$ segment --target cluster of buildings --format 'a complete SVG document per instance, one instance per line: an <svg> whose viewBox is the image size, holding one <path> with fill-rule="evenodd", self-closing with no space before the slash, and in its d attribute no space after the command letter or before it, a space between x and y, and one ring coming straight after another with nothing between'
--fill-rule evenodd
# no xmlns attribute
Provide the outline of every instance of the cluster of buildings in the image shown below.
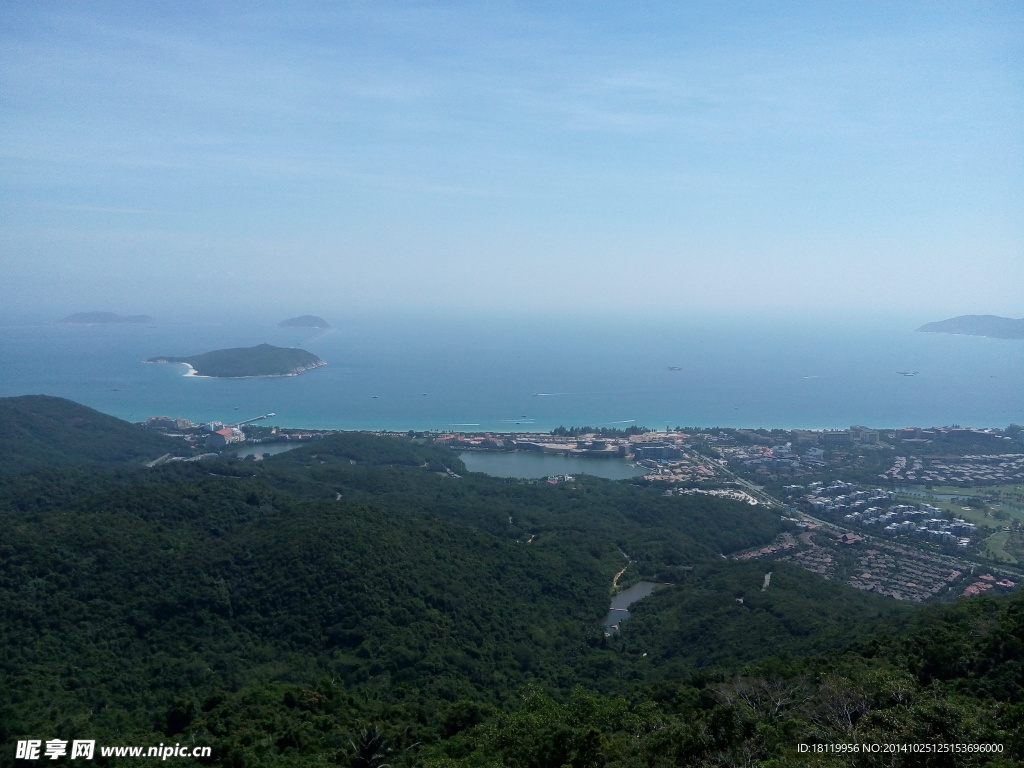
<svg viewBox="0 0 1024 768"><path fill-rule="evenodd" d="M147 427L158 430L168 432L180 432L197 428L196 424L187 419L177 417L161 416L147 417L146 424Z"/></svg>
<svg viewBox="0 0 1024 768"><path fill-rule="evenodd" d="M574 482L575 478L571 475L566 474L564 475L558 475L548 476L545 480L546 483L554 485L561 483L567 483Z"/></svg>
<svg viewBox="0 0 1024 768"><path fill-rule="evenodd" d="M719 450L728 461L738 463L751 469L766 471L793 470L801 467L816 468L825 465L825 448L813 446L806 448L795 447L791 441L785 443L771 446L759 445L728 447Z"/></svg>
<svg viewBox="0 0 1024 768"><path fill-rule="evenodd" d="M856 588L892 597L898 600L920 602L936 596L947 589L963 575L962 571L951 567L947 562L918 553L911 554L907 550L876 545L864 552L857 562L852 576L847 580L848 584Z"/></svg>
<svg viewBox="0 0 1024 768"><path fill-rule="evenodd" d="M829 578L834 577L835 567L835 556L827 549L814 544L813 539L809 533L801 536L802 541L808 546L785 555L777 559L790 562L810 572Z"/></svg>
<svg viewBox="0 0 1024 768"><path fill-rule="evenodd" d="M922 602L946 592L963 579L968 566L952 557L928 553L877 540L871 541L866 549L859 547L848 551L846 545L860 544L865 539L857 534L833 533L827 538L822 538L821 533L813 524L806 524L798 540L790 534L782 534L775 543L734 555L734 559L745 560L773 557L829 579L840 579L851 586L900 600ZM1009 589L1016 585L1007 579L998 582L994 584Z"/></svg>
<svg viewBox="0 0 1024 768"><path fill-rule="evenodd" d="M447 433L434 436L434 443L438 446L461 450L503 450L506 446L506 438L486 433L482 435L473 435L461 433ZM405 433L392 433L393 436L405 436Z"/></svg>
<svg viewBox="0 0 1024 768"><path fill-rule="evenodd" d="M217 448L246 441L246 435L236 426L227 426L219 421L214 421L203 424L198 424L184 418L164 416L147 417L146 426L166 433L181 433L201 430L208 433L204 442L208 447Z"/></svg>
<svg viewBox="0 0 1024 768"><path fill-rule="evenodd" d="M997 581L995 577L991 574L983 574L978 577L978 580L966 587L962 592L962 596L975 596L983 594L997 586L1007 589L1012 588L1016 586L1014 582L1004 578Z"/></svg>
<svg viewBox="0 0 1024 768"><path fill-rule="evenodd" d="M737 560L752 560L770 556L795 548L797 544L795 537L789 533L781 533L773 544L767 545L742 552L732 556Z"/></svg>
<svg viewBox="0 0 1024 768"><path fill-rule="evenodd" d="M748 504L756 507L760 502L747 492L743 490L727 488L721 489L708 489L691 488L687 489L677 489L678 495L708 495L726 498ZM669 490L665 495L671 495L673 491ZM653 479L660 479L656 477Z"/></svg>
<svg viewBox="0 0 1024 768"><path fill-rule="evenodd" d="M855 425L845 430L794 430L794 439L799 443L806 443L817 444L832 449L851 446L855 444L876 445L881 442L881 431L862 426Z"/></svg>
<svg viewBox="0 0 1024 768"><path fill-rule="evenodd" d="M999 430L955 427L931 427L926 429L917 427L908 427L896 430L889 436L893 439L908 443L928 443L939 440L959 442L984 440L989 441L1003 440L1011 442L1015 439L1003 433ZM1024 430L1016 433L1018 442L1024 443Z"/></svg>
<svg viewBox="0 0 1024 768"><path fill-rule="evenodd" d="M976 525L960 518L950 517L942 510L930 504L923 503L916 505L894 504L896 493L881 489L859 490L851 483L836 481L827 486L822 483L811 483L802 497L802 502L815 512L842 516L846 522L863 526L877 527L889 534L914 534L963 548L969 547L977 529ZM803 486L791 485L783 489L790 497L803 491Z"/></svg>
<svg viewBox="0 0 1024 768"><path fill-rule="evenodd" d="M715 479L718 475L713 466L692 459L686 456L673 460L663 460L645 459L637 461L638 465L649 471L644 476L644 480L673 483L710 481Z"/></svg>
<svg viewBox="0 0 1024 768"><path fill-rule="evenodd" d="M837 514L867 509L876 504L888 505L896 499L895 492L878 489L867 491L858 489L854 484L841 481L835 481L827 485L821 482L810 483L806 488L800 485L790 485L783 488L784 493L789 496L803 495L803 499L813 510Z"/></svg>
<svg viewBox="0 0 1024 768"><path fill-rule="evenodd" d="M994 455L967 455L960 457L943 457L929 458L897 456L889 469L879 476L885 480L938 484L1004 484L1024 482L1024 454L998 454Z"/></svg>
<svg viewBox="0 0 1024 768"><path fill-rule="evenodd" d="M228 445L244 442L247 436L237 427L226 427L219 422L214 422L206 426L210 433L205 440L208 447L224 447Z"/></svg>

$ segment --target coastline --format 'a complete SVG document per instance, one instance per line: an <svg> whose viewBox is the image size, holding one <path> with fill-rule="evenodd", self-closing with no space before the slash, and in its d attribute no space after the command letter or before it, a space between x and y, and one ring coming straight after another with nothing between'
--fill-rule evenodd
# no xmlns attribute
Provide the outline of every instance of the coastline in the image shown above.
<svg viewBox="0 0 1024 768"><path fill-rule="evenodd" d="M195 368L191 364L187 363L180 363L186 366L187 370L183 375L185 377L209 378L213 378L215 377L206 376L199 374Z"/></svg>
<svg viewBox="0 0 1024 768"><path fill-rule="evenodd" d="M189 363L181 361L159 360L142 360L141 362L148 364L178 364L186 366L187 370L183 375L183 377L238 380L243 379L271 378L292 377L298 376L306 371L315 369L327 365L327 362L322 360L301 370L280 374L269 374L246 376L213 376L198 373L195 367Z"/></svg>
<svg viewBox="0 0 1024 768"><path fill-rule="evenodd" d="M820 356L833 329L801 332L783 342L768 335L757 343L733 331L691 338L668 328L673 362L685 362L685 372L666 372L667 351L642 335L625 339L584 337L570 360L561 350L568 339L559 327L524 348L515 336L498 338L486 328L445 336L428 323L399 333L359 324L346 331L335 330L316 344L315 352L331 364L300 382L221 381L217 384L176 384L177 376L204 377L185 368L175 374L137 366L156 351L227 348L254 343L265 330L234 326L122 326L86 333L70 325L4 328L0 343L6 365L2 394L13 396L40 391L69 398L132 422L167 411L197 421L214 420L238 407L243 411L280 413L279 421L298 428L458 432L549 431L559 426L624 426L613 422L633 418L638 425L662 429L667 425L794 429L846 429L854 423L883 428L953 424L1001 428L1024 419L1019 393L1024 370L1021 343L974 340L962 335L927 333L841 335L843 360ZM534 392L580 393L558 397L531 397ZM903 368L922 371L916 378L894 375Z"/></svg>

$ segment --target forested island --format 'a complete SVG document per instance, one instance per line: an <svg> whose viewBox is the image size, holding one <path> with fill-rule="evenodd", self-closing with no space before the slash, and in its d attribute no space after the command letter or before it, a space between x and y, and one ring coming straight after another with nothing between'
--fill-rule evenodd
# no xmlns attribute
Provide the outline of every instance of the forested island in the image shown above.
<svg viewBox="0 0 1024 768"><path fill-rule="evenodd" d="M309 315L298 316L279 322L279 327L286 328L310 328L326 330L332 328L324 319L317 316Z"/></svg>
<svg viewBox="0 0 1024 768"><path fill-rule="evenodd" d="M0 466L0 583L4 602L0 617L0 729L8 746L28 738L88 738L100 745L178 743L212 748L207 764L244 766L559 767L674 768L678 766L1011 766L1024 755L1020 725L1024 702L1024 601L1019 593L923 606L903 603L814 576L788 562L743 561L735 553L775 541L787 526L777 512L713 496L666 496L662 488L640 481L614 482L584 475L555 485L469 473L453 452L412 439L343 432L259 462L232 458L144 467L136 457L165 450L136 428L57 398L0 400L7 451L21 456L33 445L49 446L30 466ZM644 578L670 585L638 604L618 634L601 630L616 573L620 587ZM874 755L799 751L800 744L930 744L940 761L907 751ZM87 453L106 460L85 470L78 459ZM998 745L999 751L954 749L960 745Z"/></svg>
<svg viewBox="0 0 1024 768"><path fill-rule="evenodd" d="M918 332L941 333L980 336L991 338L1008 339L1024 339L1024 319L1015 319L990 315L967 315L936 322L928 323L917 329Z"/></svg>
<svg viewBox="0 0 1024 768"><path fill-rule="evenodd" d="M120 315L113 312L91 312L76 313L63 318L58 323L63 324L144 324L153 323L154 319L147 315Z"/></svg>
<svg viewBox="0 0 1024 768"><path fill-rule="evenodd" d="M184 363L192 368L195 375L228 378L296 375L327 363L314 354L301 349L279 347L268 344L261 344L253 347L223 349L190 356L157 356L144 361L150 363Z"/></svg>

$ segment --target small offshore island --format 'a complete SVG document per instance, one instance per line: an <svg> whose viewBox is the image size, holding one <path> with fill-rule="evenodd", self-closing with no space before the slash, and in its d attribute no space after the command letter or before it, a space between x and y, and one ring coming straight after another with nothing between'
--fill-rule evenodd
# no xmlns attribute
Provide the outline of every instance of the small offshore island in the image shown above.
<svg viewBox="0 0 1024 768"><path fill-rule="evenodd" d="M941 333L978 336L1001 339L1024 339L1024 319L1015 319L989 315L965 315L937 322L927 323L916 330L920 332Z"/></svg>
<svg viewBox="0 0 1024 768"><path fill-rule="evenodd" d="M311 328L325 330L331 329L331 325L321 317L310 315L304 315L281 321L277 326L284 328Z"/></svg>
<svg viewBox="0 0 1024 768"><path fill-rule="evenodd" d="M278 347L268 344L261 344L255 347L222 349L196 355L183 357L161 356L150 358L144 361L148 363L184 363L192 369L188 375L224 378L264 377L273 376L293 376L327 364L321 358L303 349Z"/></svg>
<svg viewBox="0 0 1024 768"><path fill-rule="evenodd" d="M147 315L120 315L109 312L84 312L70 315L57 322L61 324L146 324L153 323L154 319Z"/></svg>

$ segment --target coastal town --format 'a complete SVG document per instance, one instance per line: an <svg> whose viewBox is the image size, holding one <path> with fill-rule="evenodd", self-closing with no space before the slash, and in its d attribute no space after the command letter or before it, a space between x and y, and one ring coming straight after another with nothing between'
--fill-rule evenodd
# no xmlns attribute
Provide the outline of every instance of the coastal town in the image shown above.
<svg viewBox="0 0 1024 768"><path fill-rule="evenodd" d="M819 576L897 599L916 602L1013 590L1024 578L1024 428L1013 424L1005 430L946 427L879 430L857 425L844 430L648 429L560 429L544 433L533 432L377 431L373 433L432 443L465 456L471 453L523 453L594 461L595 472L609 460L635 469L632 481L661 488L668 497L704 494L727 498L780 515L791 529L772 544L730 555L733 559L787 562ZM154 416L145 423L152 429L182 438L192 447L193 457L161 457L153 463L214 458L226 452L258 462L271 454L324 437L333 430L300 430L261 425L275 413L233 422L214 421L198 424L178 417ZM561 470L527 482L574 483L578 470L571 474Z"/></svg>

